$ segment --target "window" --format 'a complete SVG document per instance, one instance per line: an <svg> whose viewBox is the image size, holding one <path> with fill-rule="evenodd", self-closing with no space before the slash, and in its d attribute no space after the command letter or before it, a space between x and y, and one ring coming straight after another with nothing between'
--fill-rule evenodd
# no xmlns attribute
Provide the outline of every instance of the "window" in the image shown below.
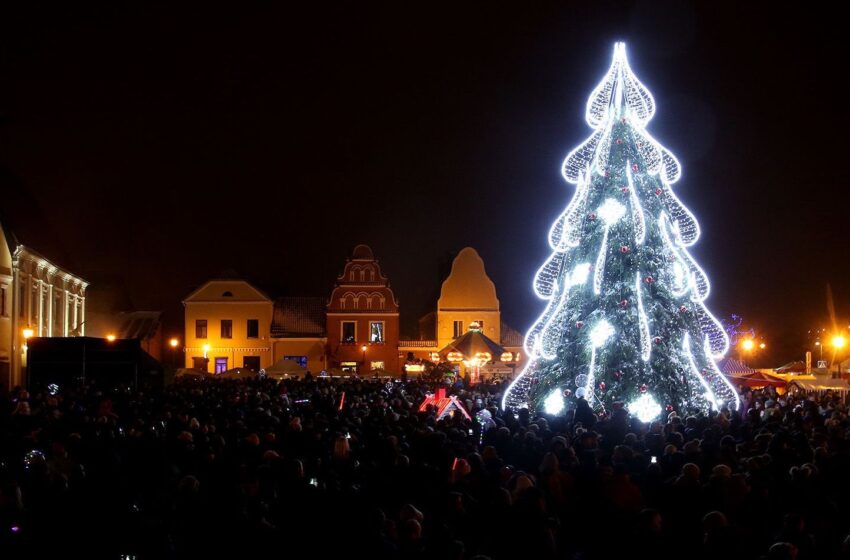
<svg viewBox="0 0 850 560"><path fill-rule="evenodd" d="M352 321L343 321L341 331L341 341L345 343L356 343L356 322Z"/></svg>
<svg viewBox="0 0 850 560"><path fill-rule="evenodd" d="M307 365L307 356L284 356L284 360L290 360L295 362L301 367L306 369Z"/></svg>
<svg viewBox="0 0 850 560"><path fill-rule="evenodd" d="M370 323L370 329L369 342L378 343L384 343L384 321L374 321Z"/></svg>
<svg viewBox="0 0 850 560"><path fill-rule="evenodd" d="M221 320L221 339L232 339L232 320Z"/></svg>
<svg viewBox="0 0 850 560"><path fill-rule="evenodd" d="M54 336L61 336L61 313L62 311L61 296L58 292L54 294L53 313L53 320Z"/></svg>
<svg viewBox="0 0 850 560"><path fill-rule="evenodd" d="M0 315L4 316L8 316L7 303L7 287L3 285L0 289Z"/></svg>
<svg viewBox="0 0 850 560"><path fill-rule="evenodd" d="M373 371L378 370L384 370L385 368L384 361L372 361L370 365L370 369Z"/></svg>
<svg viewBox="0 0 850 560"><path fill-rule="evenodd" d="M218 374L223 373L228 369L227 365L228 365L228 357L215 357L215 368L214 373Z"/></svg>
<svg viewBox="0 0 850 560"><path fill-rule="evenodd" d="M207 320L196 320L196 338L203 339L207 339Z"/></svg>
<svg viewBox="0 0 850 560"><path fill-rule="evenodd" d="M360 270L360 280L361 282L365 282L366 275L366 271L364 270Z"/></svg>
<svg viewBox="0 0 850 560"><path fill-rule="evenodd" d="M259 321L256 319L248 319L247 322L247 338L259 338Z"/></svg>
<svg viewBox="0 0 850 560"><path fill-rule="evenodd" d="M192 357L193 365L193 369L206 372L208 371L207 363L208 365L208 360L202 356L198 357Z"/></svg>
<svg viewBox="0 0 850 560"><path fill-rule="evenodd" d="M243 356L243 368L251 370L256 372L260 370L260 356Z"/></svg>
<svg viewBox="0 0 850 560"><path fill-rule="evenodd" d="M22 283L20 287L19 308L19 317L24 319L25 315L26 305L26 286Z"/></svg>
<svg viewBox="0 0 850 560"><path fill-rule="evenodd" d="M340 362L340 368L343 372L350 373L357 373L358 366L358 362Z"/></svg>
<svg viewBox="0 0 850 560"><path fill-rule="evenodd" d="M453 324L453 337L456 338L460 337L463 333L463 321L454 321Z"/></svg>

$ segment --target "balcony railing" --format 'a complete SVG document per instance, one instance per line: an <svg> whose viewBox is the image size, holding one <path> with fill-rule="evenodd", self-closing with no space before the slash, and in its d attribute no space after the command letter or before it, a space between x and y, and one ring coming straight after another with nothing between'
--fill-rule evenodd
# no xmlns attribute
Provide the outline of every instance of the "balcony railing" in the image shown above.
<svg viewBox="0 0 850 560"><path fill-rule="evenodd" d="M414 348L437 348L437 341L433 340L400 340L398 343L399 347Z"/></svg>

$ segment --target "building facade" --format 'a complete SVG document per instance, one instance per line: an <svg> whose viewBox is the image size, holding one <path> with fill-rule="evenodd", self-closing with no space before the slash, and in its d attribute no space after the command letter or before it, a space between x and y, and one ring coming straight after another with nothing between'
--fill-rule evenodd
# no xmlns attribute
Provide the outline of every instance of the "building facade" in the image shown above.
<svg viewBox="0 0 850 560"><path fill-rule="evenodd" d="M270 330L272 322L274 303L269 297L246 281L237 279L220 279L209 281L186 297L183 302L185 326L185 367L217 374L235 368L244 368L258 371L271 365L273 360Z"/></svg>
<svg viewBox="0 0 850 560"><path fill-rule="evenodd" d="M399 373L399 305L389 284L371 250L367 245L357 245L337 280L327 306L327 331L329 358L329 366L345 373L357 373L361 375L371 375L375 373Z"/></svg>
<svg viewBox="0 0 850 560"><path fill-rule="evenodd" d="M305 373L316 374L327 369L327 348L326 321L327 299L323 297L281 297L275 301L273 318L271 328L273 362L288 361L296 362Z"/></svg>
<svg viewBox="0 0 850 560"><path fill-rule="evenodd" d="M24 373L26 365L26 339L30 337L61 337L85 335L86 293L88 282L56 265L35 251L8 238L0 225L0 303L0 382L4 387L11 388L25 383Z"/></svg>

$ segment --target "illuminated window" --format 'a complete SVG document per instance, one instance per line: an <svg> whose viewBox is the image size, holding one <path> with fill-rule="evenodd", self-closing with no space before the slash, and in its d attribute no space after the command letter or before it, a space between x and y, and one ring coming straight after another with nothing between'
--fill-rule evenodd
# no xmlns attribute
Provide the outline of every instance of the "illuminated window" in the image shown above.
<svg viewBox="0 0 850 560"><path fill-rule="evenodd" d="M358 362L340 362L340 368L343 372L350 373L356 373L358 368Z"/></svg>
<svg viewBox="0 0 850 560"><path fill-rule="evenodd" d="M457 321L457 320L453 322L453 338L457 338L463 335L463 321Z"/></svg>
<svg viewBox="0 0 850 560"><path fill-rule="evenodd" d="M248 319L247 322L247 338L259 338L259 321L256 319Z"/></svg>
<svg viewBox="0 0 850 560"><path fill-rule="evenodd" d="M203 339L207 339L207 320L196 320L196 338Z"/></svg>
<svg viewBox="0 0 850 560"><path fill-rule="evenodd" d="M347 343L352 343L356 342L356 321L342 321L341 336L341 341Z"/></svg>
<svg viewBox="0 0 850 560"><path fill-rule="evenodd" d="M383 370L385 369L385 365L384 361L372 361L370 365L370 368L372 371L377 370Z"/></svg>
<svg viewBox="0 0 850 560"><path fill-rule="evenodd" d="M228 359L227 357L215 357L215 368L214 372L217 374L227 371Z"/></svg>
<svg viewBox="0 0 850 560"><path fill-rule="evenodd" d="M385 341L384 336L384 321L374 321L370 323L370 331L369 342L378 343L382 343Z"/></svg>
<svg viewBox="0 0 850 560"><path fill-rule="evenodd" d="M221 320L221 338L228 339L232 338L232 320Z"/></svg>

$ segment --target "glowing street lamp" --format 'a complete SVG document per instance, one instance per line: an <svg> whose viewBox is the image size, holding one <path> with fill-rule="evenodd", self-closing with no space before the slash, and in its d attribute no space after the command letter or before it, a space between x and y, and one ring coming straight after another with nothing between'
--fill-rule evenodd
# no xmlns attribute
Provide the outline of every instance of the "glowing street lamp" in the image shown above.
<svg viewBox="0 0 850 560"><path fill-rule="evenodd" d="M24 336L25 341L34 336L34 330L31 328L24 328L22 332L23 338Z"/></svg>
<svg viewBox="0 0 850 560"><path fill-rule="evenodd" d="M753 349L755 345L754 341L750 339L745 339L742 343L742 348L746 351L750 352L749 351L753 350Z"/></svg>
<svg viewBox="0 0 850 560"><path fill-rule="evenodd" d="M169 343L172 348L176 348L178 345L179 344L179 340L176 338L171 338L169 342Z"/></svg>
<svg viewBox="0 0 850 560"><path fill-rule="evenodd" d="M106 338L109 342L114 342L116 339L116 335L111 333L107 335Z"/></svg>
<svg viewBox="0 0 850 560"><path fill-rule="evenodd" d="M834 348L839 349L843 348L844 347L846 343L846 339L842 336L841 335L837 335L833 337L831 341Z"/></svg>
<svg viewBox="0 0 850 560"><path fill-rule="evenodd" d="M363 344L365 345L360 346L363 354L363 375L365 376L368 371L366 367L366 355L367 345Z"/></svg>

